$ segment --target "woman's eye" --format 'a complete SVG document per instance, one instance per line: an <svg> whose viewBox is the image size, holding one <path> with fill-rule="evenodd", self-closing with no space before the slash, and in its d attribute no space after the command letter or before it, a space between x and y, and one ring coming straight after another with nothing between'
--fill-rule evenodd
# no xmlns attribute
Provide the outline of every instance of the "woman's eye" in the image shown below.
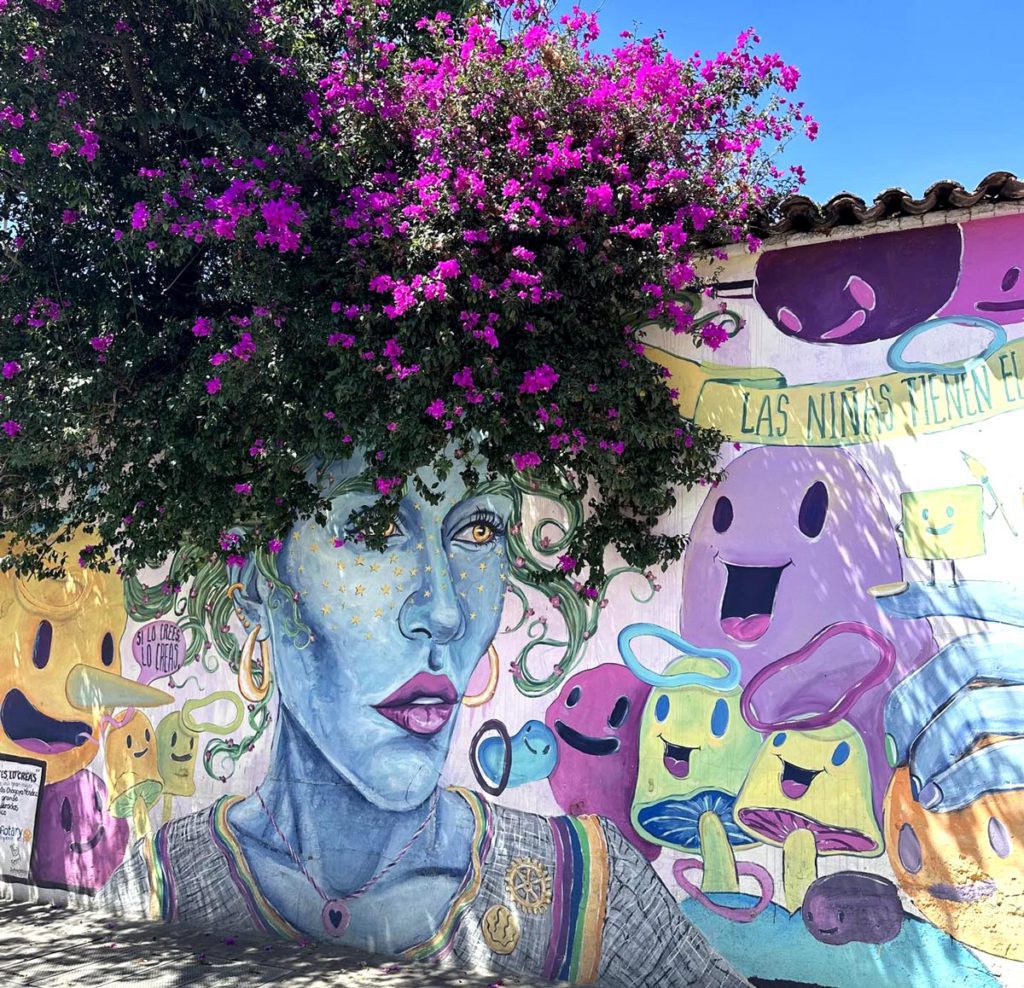
<svg viewBox="0 0 1024 988"><path fill-rule="evenodd" d="M495 526L485 521L477 521L463 527L454 537L454 541L480 546L489 544L497 537L498 531Z"/></svg>

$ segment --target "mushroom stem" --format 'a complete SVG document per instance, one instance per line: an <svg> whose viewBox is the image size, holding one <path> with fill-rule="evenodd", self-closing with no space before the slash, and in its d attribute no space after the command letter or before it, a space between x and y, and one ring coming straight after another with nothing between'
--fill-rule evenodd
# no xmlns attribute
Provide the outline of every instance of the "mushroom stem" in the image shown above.
<svg viewBox="0 0 1024 988"><path fill-rule="evenodd" d="M148 807L145 800L140 797L135 799L132 809L133 822L137 837L141 838L149 835L151 829L149 820Z"/></svg>
<svg viewBox="0 0 1024 988"><path fill-rule="evenodd" d="M786 838L783 847L783 882L786 906L790 913L796 913L801 907L807 890L817 877L816 867L817 853L815 836L811 830L801 828L792 831Z"/></svg>
<svg viewBox="0 0 1024 988"><path fill-rule="evenodd" d="M170 821L172 815L173 801L173 796L165 791L163 799L162 822L166 823Z"/></svg>
<svg viewBox="0 0 1024 988"><path fill-rule="evenodd" d="M706 893L715 892L739 892L739 883L734 853L723 823L717 813L706 811L700 815L698 823L701 853L704 863L701 890Z"/></svg>

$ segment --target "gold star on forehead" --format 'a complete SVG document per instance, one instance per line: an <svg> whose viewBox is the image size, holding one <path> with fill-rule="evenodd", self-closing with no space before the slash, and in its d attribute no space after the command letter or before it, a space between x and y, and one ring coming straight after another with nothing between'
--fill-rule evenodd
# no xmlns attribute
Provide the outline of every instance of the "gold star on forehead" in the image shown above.
<svg viewBox="0 0 1024 988"><path fill-rule="evenodd" d="M460 571L459 575L459 579L464 581L467 577L467 572L465 571Z"/></svg>
<svg viewBox="0 0 1024 988"><path fill-rule="evenodd" d="M373 618L378 619L382 618L384 613L382 608L377 608L374 612Z"/></svg>
<svg viewBox="0 0 1024 988"><path fill-rule="evenodd" d="M424 543L421 541L416 543L416 547L415 547L417 551L423 551L425 547Z"/></svg>
<svg viewBox="0 0 1024 988"><path fill-rule="evenodd" d="M365 640L367 641L371 641L373 636L370 632L366 632L364 635Z"/></svg>
<svg viewBox="0 0 1024 988"><path fill-rule="evenodd" d="M315 553L319 551L319 545L316 541L310 544L309 549L310 552Z"/></svg>
<svg viewBox="0 0 1024 988"><path fill-rule="evenodd" d="M417 501L414 505L415 510L417 511L421 511L422 509L422 505L418 502Z"/></svg>
<svg viewBox="0 0 1024 988"><path fill-rule="evenodd" d="M293 541L298 541L300 538L300 532L297 531L293 532L292 537Z"/></svg>
<svg viewBox="0 0 1024 988"><path fill-rule="evenodd" d="M486 571L487 567L487 565L486 561L481 561L479 564L479 569L482 571Z"/></svg>
<svg viewBox="0 0 1024 988"><path fill-rule="evenodd" d="M476 589L479 593L483 593L484 591L484 584L478 584Z"/></svg>
<svg viewBox="0 0 1024 988"><path fill-rule="evenodd" d="M339 585L337 588L337 592L340 594L344 594L347 593L347 585Z"/></svg>
<svg viewBox="0 0 1024 988"><path fill-rule="evenodd" d="M336 564L340 574L344 574L345 570L344 564L340 560Z"/></svg>
<svg viewBox="0 0 1024 988"><path fill-rule="evenodd" d="M380 587L380 592L385 595L390 595L391 591L391 588L389 584L385 584Z"/></svg>
<svg viewBox="0 0 1024 988"><path fill-rule="evenodd" d="M360 555L356 555L354 562L356 566L364 566L364 556Z"/></svg>
<svg viewBox="0 0 1024 988"><path fill-rule="evenodd" d="M394 576L401 576L405 573L403 567L397 566L393 570Z"/></svg>
<svg viewBox="0 0 1024 988"><path fill-rule="evenodd" d="M392 553L389 557L389 563L394 564L398 562L398 558L397 554Z"/></svg>
<svg viewBox="0 0 1024 988"><path fill-rule="evenodd" d="M323 589L328 589L329 587L329 581L326 579L324 579L321 584Z"/></svg>
<svg viewBox="0 0 1024 988"><path fill-rule="evenodd" d="M375 563L371 563L369 567L371 572L378 572L381 568L379 564Z"/></svg>
<svg viewBox="0 0 1024 988"><path fill-rule="evenodd" d="M365 589L363 585L357 585L354 592L356 596L363 596L365 592Z"/></svg>
<svg viewBox="0 0 1024 988"><path fill-rule="evenodd" d="M298 568L298 572L303 575L305 571L304 565L300 565Z"/></svg>
<svg viewBox="0 0 1024 988"><path fill-rule="evenodd" d="M403 589L401 585L396 584L395 589L396 594L401 594Z"/></svg>
<svg viewBox="0 0 1024 988"><path fill-rule="evenodd" d="M360 619L359 615L353 615L350 620L351 625L356 625L360 624L361 619Z"/></svg>
<svg viewBox="0 0 1024 988"><path fill-rule="evenodd" d="M328 605L324 605L321 609L323 615L326 616L331 613L331 607Z"/></svg>
<svg viewBox="0 0 1024 988"><path fill-rule="evenodd" d="M470 620L475 620L476 618L476 612L470 612L469 617Z"/></svg>
<svg viewBox="0 0 1024 988"><path fill-rule="evenodd" d="M431 596L431 592L430 590L426 590L423 594L424 598L430 598Z"/></svg>

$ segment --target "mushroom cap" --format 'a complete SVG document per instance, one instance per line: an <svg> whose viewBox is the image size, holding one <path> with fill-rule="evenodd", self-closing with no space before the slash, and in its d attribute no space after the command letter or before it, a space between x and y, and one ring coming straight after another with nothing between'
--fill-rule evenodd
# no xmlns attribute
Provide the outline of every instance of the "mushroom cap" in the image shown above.
<svg viewBox="0 0 1024 988"><path fill-rule="evenodd" d="M745 723L740 713L740 687L721 692L703 685L653 689L645 705L640 730L638 775L631 813L632 824L644 838L674 849L695 850L700 847L699 820L702 814L710 811L720 818L732 846L749 846L757 841L737 826L732 813L735 799L760 746L760 736ZM666 674L685 673L720 674L720 665L714 659L683 656L673 661L665 670Z"/></svg>
<svg viewBox="0 0 1024 988"><path fill-rule="evenodd" d="M764 743L740 791L735 808L736 823L747 833L769 844L782 847L788 835L799 828L813 832L818 854L849 854L871 857L883 852L883 837L872 810L872 789L866 748L858 732L845 720L828 727L810 731L774 731Z"/></svg>
<svg viewBox="0 0 1024 988"><path fill-rule="evenodd" d="M162 784L158 781L149 779L141 781L123 791L111 801L110 811L113 816L121 818L132 818L134 805L141 800L145 802L147 808L151 807L158 799L162 791Z"/></svg>

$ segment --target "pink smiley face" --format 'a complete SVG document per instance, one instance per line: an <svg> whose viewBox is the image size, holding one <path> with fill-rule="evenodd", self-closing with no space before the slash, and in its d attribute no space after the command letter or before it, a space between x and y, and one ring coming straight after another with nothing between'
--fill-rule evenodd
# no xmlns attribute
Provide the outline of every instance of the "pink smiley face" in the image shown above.
<svg viewBox="0 0 1024 988"><path fill-rule="evenodd" d="M1004 325L1024 322L1024 216L1015 215L991 219L979 220L962 225L963 249L961 271L957 287L950 300L937 315L942 316L979 315Z"/></svg>
<svg viewBox="0 0 1024 988"><path fill-rule="evenodd" d="M545 722L557 737L558 761L549 779L552 793L561 808L571 815L595 814L611 821L651 861L661 850L642 839L630 823L631 800L636 784L639 756L639 729L649 688L620 663L605 663L572 676L546 711Z"/></svg>

